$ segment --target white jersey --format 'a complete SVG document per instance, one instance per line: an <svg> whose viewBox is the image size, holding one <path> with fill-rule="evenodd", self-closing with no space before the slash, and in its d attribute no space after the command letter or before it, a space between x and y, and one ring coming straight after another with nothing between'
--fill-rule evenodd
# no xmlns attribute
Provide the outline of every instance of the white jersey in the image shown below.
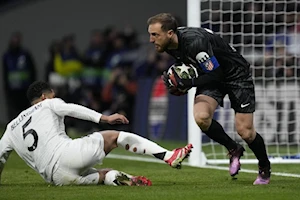
<svg viewBox="0 0 300 200"><path fill-rule="evenodd" d="M66 135L64 121L64 116L69 116L98 123L101 117L101 114L82 106L74 104L68 104L58 98L54 98L52 99L47 99L34 105L20 113L18 116L7 125L6 130L0 141L0 175L6 161L11 151L15 150L20 157L33 169L39 173L47 182L51 182L51 179L53 167L57 160L60 156L63 149L68 144L71 139Z"/></svg>

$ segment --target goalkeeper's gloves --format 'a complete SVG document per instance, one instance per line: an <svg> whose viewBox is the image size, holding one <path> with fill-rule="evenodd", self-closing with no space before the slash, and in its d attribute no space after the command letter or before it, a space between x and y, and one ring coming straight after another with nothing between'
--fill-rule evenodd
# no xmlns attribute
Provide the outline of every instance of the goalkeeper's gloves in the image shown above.
<svg viewBox="0 0 300 200"><path fill-rule="evenodd" d="M223 73L221 68L220 67L209 73L203 74L195 78L185 79L180 78L173 68L172 69L172 75L169 76L165 73L166 74L166 78L164 74L164 79L166 79L166 81L168 76L168 84L170 81L171 83L169 84L173 85L180 90L185 90L189 89L193 87L201 87L207 85L218 87L220 87L220 84L222 84L224 74Z"/></svg>
<svg viewBox="0 0 300 200"><path fill-rule="evenodd" d="M176 87L175 87L170 78L168 74L166 73L168 72L163 72L162 78L166 87L168 90L170 94L177 96L179 96L187 94L187 91L182 91L180 90Z"/></svg>
<svg viewBox="0 0 300 200"><path fill-rule="evenodd" d="M173 87L171 80L169 76L166 71L164 71L162 76L163 82L164 80L164 84L168 90L169 89L172 87Z"/></svg>
<svg viewBox="0 0 300 200"><path fill-rule="evenodd" d="M194 86L194 78L188 79L183 79L179 77L177 73L174 69L175 68L170 69L172 70L173 77L169 77L169 78L174 86L179 89L182 90L190 89L190 88Z"/></svg>

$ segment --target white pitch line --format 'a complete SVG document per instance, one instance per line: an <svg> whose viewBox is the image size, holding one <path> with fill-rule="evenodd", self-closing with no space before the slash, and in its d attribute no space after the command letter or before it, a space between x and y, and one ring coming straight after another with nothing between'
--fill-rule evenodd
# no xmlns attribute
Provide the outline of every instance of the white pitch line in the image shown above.
<svg viewBox="0 0 300 200"><path fill-rule="evenodd" d="M272 172L272 175L280 176L289 177L300 178L300 174L283 173L279 172ZM217 166L213 166L207 165L203 167L200 168L206 168L213 169L224 170L228 171L228 167ZM257 173L257 170L251 170L245 169L241 169L240 172L251 173Z"/></svg>
<svg viewBox="0 0 300 200"><path fill-rule="evenodd" d="M120 159L129 160L139 161L157 163L164 163L164 162L158 159L144 157L134 156L123 155L113 154L108 154L108 155L106 158ZM300 178L300 174L283 173L279 172L272 172L272 175L287 177L289 177ZM220 170L224 170L228 171L228 167L227 167L207 165L205 166L199 168L217 169ZM251 173L257 173L257 170L255 170L241 169L240 172ZM190 165L186 162L183 162L183 164L188 166Z"/></svg>

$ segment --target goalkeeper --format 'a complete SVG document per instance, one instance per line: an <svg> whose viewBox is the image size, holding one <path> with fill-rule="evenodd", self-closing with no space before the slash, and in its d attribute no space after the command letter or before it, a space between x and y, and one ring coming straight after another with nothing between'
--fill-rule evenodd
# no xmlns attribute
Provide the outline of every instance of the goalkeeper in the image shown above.
<svg viewBox="0 0 300 200"><path fill-rule="evenodd" d="M160 53L166 52L174 57L177 63L191 64L197 68L199 74L198 78L192 79L180 79L174 70L175 78L171 80L168 74L164 72L163 77L165 84L168 88L170 93L176 95L182 95L186 88L197 87L194 103L194 117L196 122L202 131L209 137L215 141L226 147L229 153L230 161L229 172L231 176L237 175L240 169L240 158L245 150L242 146L231 139L225 132L223 128L217 121L213 119L213 115L218 105L223 106L223 99L227 93L235 113L235 125L238 133L254 153L258 160L259 171L257 178L253 184L258 185L270 183L271 168L263 138L256 131L253 124L253 114L255 110L255 99L254 84L251 76L250 65L238 52L220 37L214 34L211 30L202 28L181 27L177 27L177 23L174 17L167 13L162 13L148 18L148 31L150 35L150 42L154 44L156 51Z"/></svg>

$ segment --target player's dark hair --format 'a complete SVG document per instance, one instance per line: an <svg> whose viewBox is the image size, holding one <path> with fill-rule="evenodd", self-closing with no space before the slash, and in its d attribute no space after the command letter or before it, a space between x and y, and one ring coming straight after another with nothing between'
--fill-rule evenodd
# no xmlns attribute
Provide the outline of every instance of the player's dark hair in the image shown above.
<svg viewBox="0 0 300 200"><path fill-rule="evenodd" d="M161 28L163 31L167 31L172 30L175 32L177 31L178 24L175 17L173 16L169 13L162 13L158 14L149 18L147 22L148 25L156 23L160 23L162 24Z"/></svg>
<svg viewBox="0 0 300 200"><path fill-rule="evenodd" d="M36 81L32 83L27 90L27 98L31 104L34 100L35 100L41 97L42 94L46 92L52 92L52 89L48 83L41 81Z"/></svg>

